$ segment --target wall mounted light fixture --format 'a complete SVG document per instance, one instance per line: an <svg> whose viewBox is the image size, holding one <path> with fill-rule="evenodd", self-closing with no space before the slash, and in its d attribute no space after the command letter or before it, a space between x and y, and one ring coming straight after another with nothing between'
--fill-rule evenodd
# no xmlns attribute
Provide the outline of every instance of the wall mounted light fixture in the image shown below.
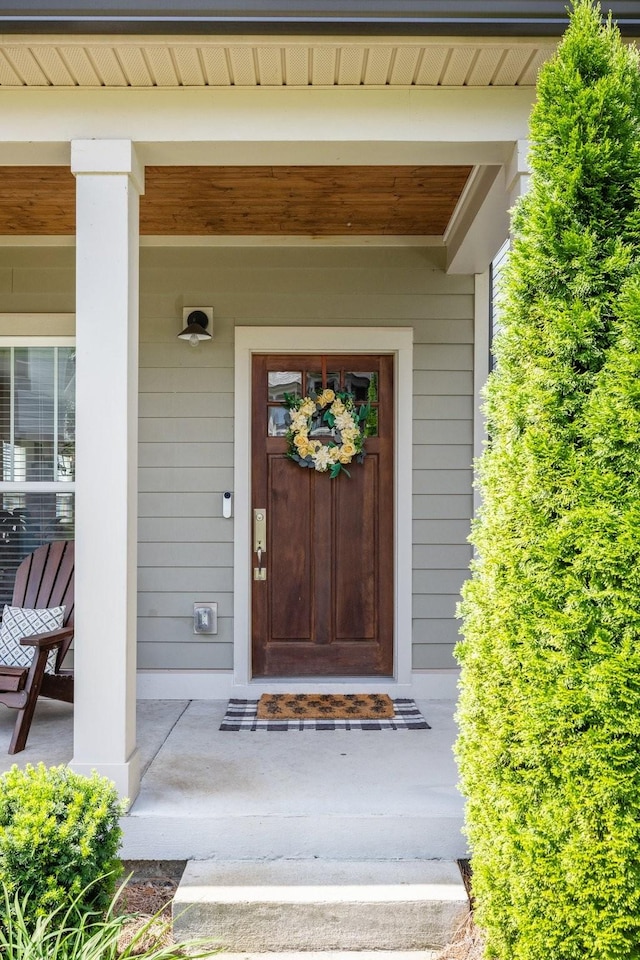
<svg viewBox="0 0 640 960"><path fill-rule="evenodd" d="M183 320L185 327L178 335L179 339L187 340L191 346L198 346L199 342L212 340L212 335L207 329L212 318L213 311L213 307L185 307L183 310Z"/></svg>

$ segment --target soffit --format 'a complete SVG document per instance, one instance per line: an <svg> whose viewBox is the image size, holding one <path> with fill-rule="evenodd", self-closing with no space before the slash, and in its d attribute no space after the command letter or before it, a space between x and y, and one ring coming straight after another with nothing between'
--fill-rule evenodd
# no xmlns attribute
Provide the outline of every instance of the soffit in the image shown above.
<svg viewBox="0 0 640 960"><path fill-rule="evenodd" d="M534 86L540 65L554 52L556 42L550 39L460 38L429 38L383 37L352 38L242 37L214 37L41 36L0 35L0 87L172 88L181 87L334 87L445 87Z"/></svg>
<svg viewBox="0 0 640 960"><path fill-rule="evenodd" d="M189 236L443 236L466 188L472 168L467 166L275 167L149 167L145 171L145 195L141 197L140 226L142 235ZM0 236L70 235L75 233L75 179L67 167L3 167L0 183Z"/></svg>

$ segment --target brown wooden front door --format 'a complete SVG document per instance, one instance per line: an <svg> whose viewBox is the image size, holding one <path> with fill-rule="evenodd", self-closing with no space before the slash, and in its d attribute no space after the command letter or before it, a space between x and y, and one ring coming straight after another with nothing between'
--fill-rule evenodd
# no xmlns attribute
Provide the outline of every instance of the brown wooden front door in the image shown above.
<svg viewBox="0 0 640 960"><path fill-rule="evenodd" d="M258 355L253 357L252 394L252 521L255 509L266 513L265 580L252 579L252 672L254 677L315 676L391 676L393 672L394 523L393 458L393 358L386 355ZM301 467L286 456L288 415L283 395L314 396L325 388L348 391L371 408L366 421L365 461L348 466L351 477L341 474L333 480L328 474ZM254 551L251 555L252 577L259 561Z"/></svg>

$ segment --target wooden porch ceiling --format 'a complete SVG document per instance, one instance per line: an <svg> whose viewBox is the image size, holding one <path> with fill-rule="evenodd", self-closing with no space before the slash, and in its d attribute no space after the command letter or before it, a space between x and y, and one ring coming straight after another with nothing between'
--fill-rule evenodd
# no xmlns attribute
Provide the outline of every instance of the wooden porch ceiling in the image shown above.
<svg viewBox="0 0 640 960"><path fill-rule="evenodd" d="M342 236L443 236L472 170L471 166L320 166L166 167L150 166L145 170L146 190L141 200L141 234L164 236L287 235ZM68 167L3 167L0 176L0 236L74 235L75 231L75 180Z"/></svg>

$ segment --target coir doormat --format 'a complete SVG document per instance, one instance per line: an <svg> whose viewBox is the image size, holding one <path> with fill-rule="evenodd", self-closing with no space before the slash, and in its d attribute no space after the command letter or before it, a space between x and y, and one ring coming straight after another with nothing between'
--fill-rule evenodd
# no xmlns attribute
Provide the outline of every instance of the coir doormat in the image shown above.
<svg viewBox="0 0 640 960"><path fill-rule="evenodd" d="M258 702L257 711L257 718L262 720L279 719L285 720L300 719L352 719L369 720L394 717L394 707L390 696L382 694L348 694L344 695L324 694L263 694Z"/></svg>
<svg viewBox="0 0 640 960"><path fill-rule="evenodd" d="M373 718L357 718L352 715L345 717L329 717L325 715L312 717L297 715L291 718L269 715L265 720L258 715L258 700L231 699L220 727L220 731L291 731L320 730L324 731L349 730L377 731L384 730L430 729L429 725L412 699L389 699L393 711L390 716L377 716ZM314 700L321 700L320 695L305 695ZM350 699L365 700L364 696L353 695ZM346 701L347 696L341 696L339 700ZM293 696L288 696L287 700L294 700Z"/></svg>

